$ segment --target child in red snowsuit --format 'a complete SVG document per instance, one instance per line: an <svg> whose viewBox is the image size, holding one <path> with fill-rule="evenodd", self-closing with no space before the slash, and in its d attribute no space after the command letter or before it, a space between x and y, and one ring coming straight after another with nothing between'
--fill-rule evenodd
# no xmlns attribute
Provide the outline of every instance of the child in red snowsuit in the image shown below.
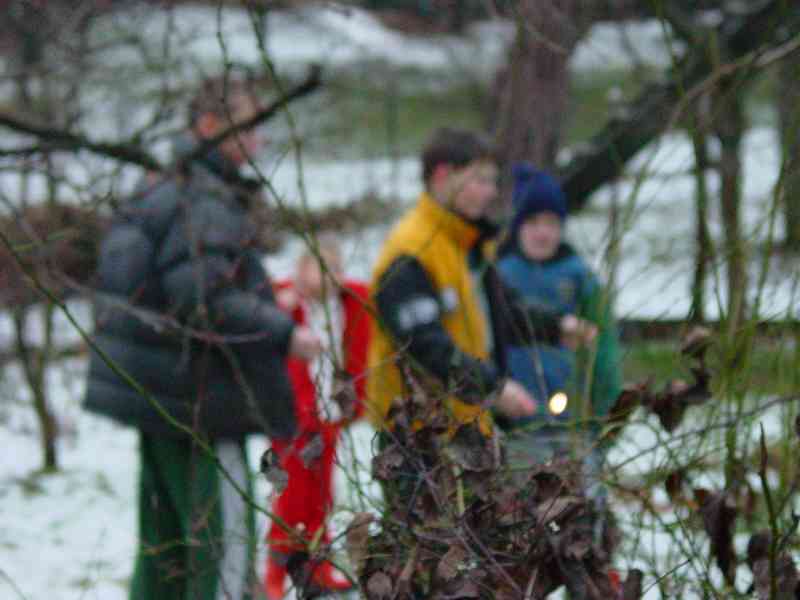
<svg viewBox="0 0 800 600"><path fill-rule="evenodd" d="M293 441L273 440L272 446L288 476L288 484L274 502L272 512L306 540L318 539L323 543L329 542L325 521L333 505L333 468L339 431L363 413L366 360L369 331L369 313L366 307L368 291L364 284L343 278L339 248L333 239L325 238L318 242L319 253L325 265L323 270L316 256L308 253L299 259L294 281L279 282L276 294L278 302L298 324L306 325L319 334L324 349L318 358L310 362L294 359L287 361L294 392L299 434ZM269 549L265 582L265 592L269 600L277 600L284 595L287 559L292 552L303 548L302 543L291 537L277 521L273 521L268 537ZM349 589L351 584L328 562L323 562L313 572L313 581L320 588L331 591ZM355 394L349 394L355 401L351 406L340 406L332 397L336 384L334 373L341 370L351 380ZM303 452L311 443L315 446Z"/></svg>

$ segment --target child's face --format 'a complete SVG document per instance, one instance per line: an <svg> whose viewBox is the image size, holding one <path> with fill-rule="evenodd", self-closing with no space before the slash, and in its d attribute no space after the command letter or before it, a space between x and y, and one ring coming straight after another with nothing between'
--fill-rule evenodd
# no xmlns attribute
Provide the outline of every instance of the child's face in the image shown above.
<svg viewBox="0 0 800 600"><path fill-rule="evenodd" d="M340 276L341 267L339 258L322 251L321 255L328 272L324 272L316 258L311 256L303 256L298 263L295 284L298 291L302 296L313 300L322 301L326 295L333 293L336 288L336 279Z"/></svg>
<svg viewBox="0 0 800 600"><path fill-rule="evenodd" d="M220 146L222 151L234 164L241 165L251 159L257 159L265 141L262 134L255 128L251 128L228 138ZM259 111L259 106L253 98L242 94L232 100L230 110L230 120L235 124L246 122L257 115ZM223 127L227 128L231 124L226 122Z"/></svg>
<svg viewBox="0 0 800 600"><path fill-rule="evenodd" d="M235 94L228 101L228 114L222 116L211 113L204 114L198 122L197 131L204 138L211 138L224 131L232 125L245 122L254 117L259 111L259 106L253 98L244 94ZM265 142L263 136L255 127L231 136L220 143L219 148L223 155L237 165L242 165L252 157L256 159Z"/></svg>
<svg viewBox="0 0 800 600"><path fill-rule="evenodd" d="M470 220L476 220L486 215L487 211L498 196L497 182L498 170L496 165L489 161L482 160L473 162L463 168L453 170L449 176L447 184L450 206L460 215Z"/></svg>
<svg viewBox="0 0 800 600"><path fill-rule="evenodd" d="M546 260L555 255L561 241L562 233L562 223L558 215L548 210L534 215L525 220L519 231L519 244L523 253L530 259L540 261Z"/></svg>

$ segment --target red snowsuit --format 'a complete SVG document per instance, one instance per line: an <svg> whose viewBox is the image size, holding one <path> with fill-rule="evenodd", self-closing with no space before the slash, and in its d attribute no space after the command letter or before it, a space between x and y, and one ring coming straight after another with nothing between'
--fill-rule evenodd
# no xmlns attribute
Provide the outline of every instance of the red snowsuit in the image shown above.
<svg viewBox="0 0 800 600"><path fill-rule="evenodd" d="M326 517L333 505L333 469L337 439L343 423L323 421L317 413L316 391L307 362L289 357L287 364L294 391L299 434L293 441L273 440L272 447L281 459L281 463L288 475L288 485L274 502L273 513L297 531L299 523L303 525L306 539L312 540L322 527L321 542L329 541L325 526ZM356 418L362 415L366 380L366 366L370 316L366 306L368 299L368 287L355 281L345 280L340 291L343 317L342 345L343 367L353 378L357 397ZM280 569L280 556L298 548L298 544L288 542L289 534L274 520L268 535L270 551L267 561L268 574ZM322 439L322 452L318 459L306 466L299 452L317 435ZM302 304L298 304L292 312L292 317L297 324L306 324L306 317ZM280 282L278 288L283 290L292 286L291 282Z"/></svg>

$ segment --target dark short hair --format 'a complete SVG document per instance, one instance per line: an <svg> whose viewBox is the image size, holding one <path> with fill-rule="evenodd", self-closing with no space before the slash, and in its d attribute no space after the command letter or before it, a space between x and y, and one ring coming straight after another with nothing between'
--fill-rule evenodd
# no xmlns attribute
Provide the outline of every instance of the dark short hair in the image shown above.
<svg viewBox="0 0 800 600"><path fill-rule="evenodd" d="M446 128L440 128L435 131L429 139L422 152L422 170L423 180L426 186L437 165L448 164L457 167L463 167L477 160L485 159L496 162L496 154L492 143L485 137L479 133L467 130Z"/></svg>
<svg viewBox="0 0 800 600"><path fill-rule="evenodd" d="M200 85L189 105L188 113L188 124L192 128L203 114L211 114L221 117L226 117L231 107L231 99L243 96L256 99L257 95L253 81L237 75L226 74L205 79Z"/></svg>

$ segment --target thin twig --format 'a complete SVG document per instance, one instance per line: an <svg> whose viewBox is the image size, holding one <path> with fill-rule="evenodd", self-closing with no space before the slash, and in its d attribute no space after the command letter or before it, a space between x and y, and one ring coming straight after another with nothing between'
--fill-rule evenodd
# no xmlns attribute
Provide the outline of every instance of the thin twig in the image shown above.
<svg viewBox="0 0 800 600"><path fill-rule="evenodd" d="M759 476L762 486L768 514L771 535L770 536L769 561L770 593L769 600L775 600L777 596L776 565L776 556L779 533L778 528L777 518L770 488L767 477L767 466L768 456L763 425L764 424L760 423L760 439L761 457L759 471Z"/></svg>
<svg viewBox="0 0 800 600"><path fill-rule="evenodd" d="M0 125L16 132L35 137L44 143L40 146L30 146L17 149L0 149L0 155L30 155L36 152L69 151L85 150L109 158L143 167L148 170L163 173L169 170L159 161L133 143L115 143L95 141L85 136L60 129L33 124L8 114L0 113ZM314 91L321 85L321 68L314 64L305 80L287 92L267 107L246 121L232 125L211 138L203 141L190 153L180 161L179 167L201 156L228 138L265 122L273 117L289 103Z"/></svg>

